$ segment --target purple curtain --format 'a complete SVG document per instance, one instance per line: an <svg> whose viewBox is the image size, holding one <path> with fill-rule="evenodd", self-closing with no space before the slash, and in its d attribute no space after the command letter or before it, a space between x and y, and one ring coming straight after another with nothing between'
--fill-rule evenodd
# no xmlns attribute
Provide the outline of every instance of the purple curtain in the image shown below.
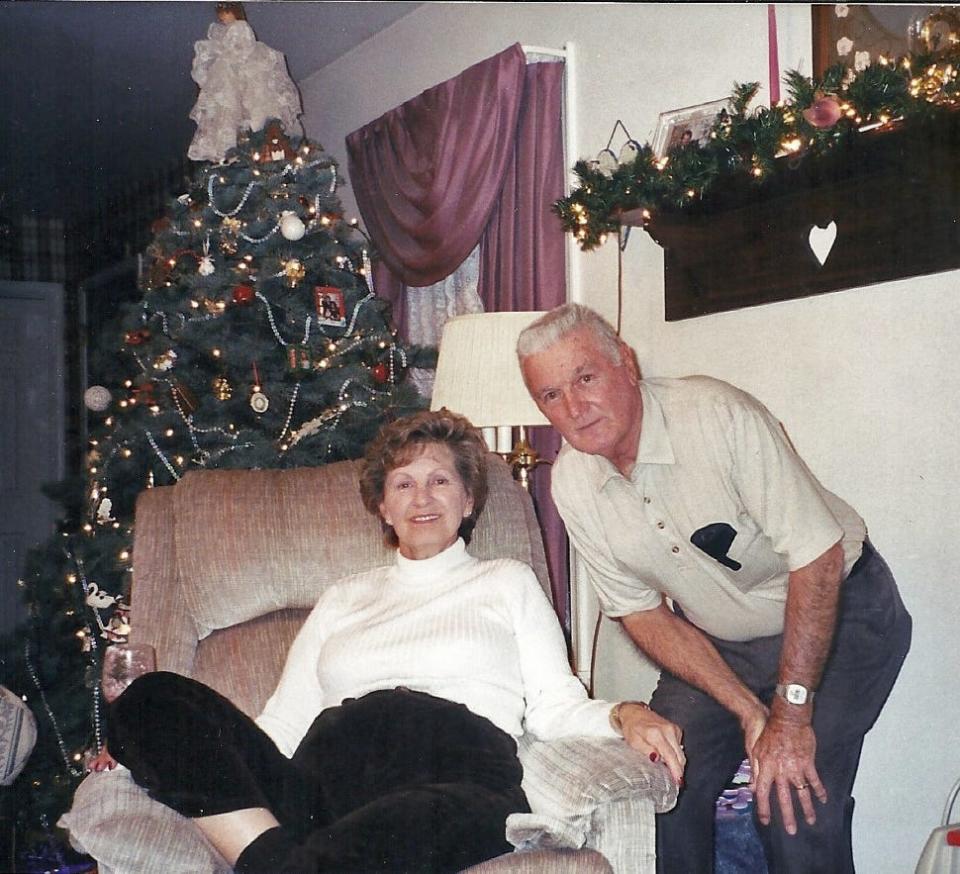
<svg viewBox="0 0 960 874"><path fill-rule="evenodd" d="M429 286L451 274L475 247L495 205L512 152L523 89L526 61L520 45L515 46L428 90L347 136L348 167L359 210L384 264L407 286Z"/></svg>
<svg viewBox="0 0 960 874"><path fill-rule="evenodd" d="M395 321L405 334L404 286L427 286L450 275L480 242L479 292L486 311L533 311L550 309L565 301L565 241L561 225L551 211L552 203L563 196L564 163L562 129L563 64L550 62L527 65L521 46L516 45L425 92L347 136L348 166L359 209L381 259L373 263L376 293L393 303ZM550 466L542 465L533 474L533 493L543 531L556 611L569 629L569 582L566 533L549 493ZM532 428L531 441L545 460L553 461L561 441L552 428Z"/></svg>
<svg viewBox="0 0 960 874"><path fill-rule="evenodd" d="M513 151L499 199L480 242L479 294L487 311L529 311L548 310L565 302L566 292L564 232L550 206L563 195L564 167L562 120L563 63L546 62L527 65L523 99ZM545 544L555 608L565 628L569 628L569 593L568 548L565 529L550 495L551 465L540 465L532 476L532 489ZM543 459L553 462L560 447L560 436L550 427L531 428L530 440Z"/></svg>

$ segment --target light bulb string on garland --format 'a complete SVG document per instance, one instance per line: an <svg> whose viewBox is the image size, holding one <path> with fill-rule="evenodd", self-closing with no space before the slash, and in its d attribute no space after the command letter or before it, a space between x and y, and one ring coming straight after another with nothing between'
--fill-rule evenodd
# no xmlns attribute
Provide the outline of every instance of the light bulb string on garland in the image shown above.
<svg viewBox="0 0 960 874"><path fill-rule="evenodd" d="M170 380L163 380L167 385L170 390L171 397L175 408L183 421L187 426L188 430L193 427L193 414L184 411L181 401L180 392L174 390L175 386L174 382Z"/></svg>
<svg viewBox="0 0 960 874"><path fill-rule="evenodd" d="M221 211L215 203L214 186L215 177L219 175L219 171L215 170L209 175L207 188L208 198L211 208L215 214L222 218L234 217L241 211L254 188L262 183L258 181L251 181L246 187L240 201L234 209L230 211Z"/></svg>
<svg viewBox="0 0 960 874"><path fill-rule="evenodd" d="M259 244L265 242L278 232L280 229L280 219L277 219L276 223L272 229L263 236L259 238L255 238L243 232L240 232L239 236L247 242L253 244ZM282 273L278 275L283 275Z"/></svg>
<svg viewBox="0 0 960 874"><path fill-rule="evenodd" d="M362 262L364 270L364 276L371 295L375 294L374 286L372 266L366 249L362 249Z"/></svg>
<svg viewBox="0 0 960 874"><path fill-rule="evenodd" d="M51 708L48 702L36 668L32 660L30 642L26 641L24 645L24 659L32 681L38 693L45 712L49 720L67 772L74 778L80 778L84 776L84 770L73 765L61 731ZM99 694L97 689L94 694ZM95 712L99 712L98 708Z"/></svg>
<svg viewBox="0 0 960 874"><path fill-rule="evenodd" d="M640 148L635 158L605 173L584 159L573 166L580 184L570 195L555 202L554 209L565 229L575 236L582 251L596 248L621 227L621 213L634 210L681 212L698 203L723 179L739 185L756 185L788 169L795 170L801 157L811 161L822 158L875 128L919 124L945 118L960 101L960 51L952 48L949 55L908 56L891 62L886 57L858 72L834 64L818 79L810 79L793 70L784 75L792 100L747 111L759 88L759 83L736 84L727 110L719 114L706 140L672 148L667 156L656 156L648 143Z"/></svg>
<svg viewBox="0 0 960 874"><path fill-rule="evenodd" d="M285 422L277 441L282 441L288 432L293 415L296 402L299 395L300 385L298 382L294 387L291 398Z"/></svg>
<svg viewBox="0 0 960 874"><path fill-rule="evenodd" d="M208 458L208 462L217 462L229 453L249 448L253 448L257 445L251 441L245 443L223 447L212 452L207 453Z"/></svg>
<svg viewBox="0 0 960 874"><path fill-rule="evenodd" d="M361 307L370 300L374 298L373 292L369 291L367 295L358 301L353 310L350 322L346 331L346 335L352 335L355 329L357 320Z"/></svg>
<svg viewBox="0 0 960 874"><path fill-rule="evenodd" d="M152 449L175 481L179 482L181 478L175 469L159 447L152 433L148 430L144 428L144 433Z"/></svg>

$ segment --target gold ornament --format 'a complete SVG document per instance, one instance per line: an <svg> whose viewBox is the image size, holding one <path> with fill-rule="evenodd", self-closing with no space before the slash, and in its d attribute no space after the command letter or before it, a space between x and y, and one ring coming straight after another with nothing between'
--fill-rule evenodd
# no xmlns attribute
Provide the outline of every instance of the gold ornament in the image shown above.
<svg viewBox="0 0 960 874"><path fill-rule="evenodd" d="M225 401L229 400L232 396L232 387L225 376L217 376L212 382L212 386L214 393L218 400Z"/></svg>
<svg viewBox="0 0 960 874"><path fill-rule="evenodd" d="M292 289L306 276L306 270L302 263L297 259L291 259L283 264L283 268L288 284Z"/></svg>
<svg viewBox="0 0 960 874"><path fill-rule="evenodd" d="M242 225L241 221L233 217L229 217L224 218L221 225L220 244L221 251L225 254L231 255L236 254L238 247L237 237L241 231Z"/></svg>
<svg viewBox="0 0 960 874"><path fill-rule="evenodd" d="M920 14L909 26L908 35L911 51L920 54L943 55L955 50L960 39L960 13L946 8L941 8L927 15Z"/></svg>

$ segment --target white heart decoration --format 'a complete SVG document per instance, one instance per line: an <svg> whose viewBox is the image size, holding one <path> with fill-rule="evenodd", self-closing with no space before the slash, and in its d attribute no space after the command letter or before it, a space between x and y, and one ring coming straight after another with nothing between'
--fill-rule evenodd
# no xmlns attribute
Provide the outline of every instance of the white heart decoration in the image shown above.
<svg viewBox="0 0 960 874"><path fill-rule="evenodd" d="M834 245L837 235L837 226L835 221L831 221L826 227L820 227L815 225L810 229L808 240L811 249L821 265L825 263Z"/></svg>

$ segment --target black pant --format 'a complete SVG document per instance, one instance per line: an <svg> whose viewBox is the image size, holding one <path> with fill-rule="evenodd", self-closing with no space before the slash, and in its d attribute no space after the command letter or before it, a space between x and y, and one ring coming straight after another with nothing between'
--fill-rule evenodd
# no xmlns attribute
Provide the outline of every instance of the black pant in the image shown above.
<svg viewBox="0 0 960 874"><path fill-rule="evenodd" d="M864 736L875 721L893 685L910 645L912 623L887 565L867 541L862 556L842 585L835 638L814 703L813 726L817 740L815 765L829 795L826 806L814 799L817 824L808 826L797 803L795 807L798 832L792 837L784 831L775 794L771 795L771 824L765 827L756 821L771 874L851 874L853 868L851 843L852 791ZM650 706L682 727L687 763L684 786L676 807L657 820L658 870L664 874L710 874L713 870L715 800L744 758L744 738L737 719L712 698L664 670ZM770 704L777 678L783 635L742 642L725 641L707 636L733 671L765 703Z"/></svg>
<svg viewBox="0 0 960 874"><path fill-rule="evenodd" d="M281 754L266 734L226 699L201 683L175 674L160 672L140 677L110 706L109 749L151 796L190 818L255 807L270 808L282 826L262 834L242 852L236 866L237 872L386 871L421 872L457 871L512 849L504 837L506 816L530 810L520 787L522 774L514 740L487 720L470 712L465 706L407 689L377 691L326 710L317 717L291 760Z"/></svg>

